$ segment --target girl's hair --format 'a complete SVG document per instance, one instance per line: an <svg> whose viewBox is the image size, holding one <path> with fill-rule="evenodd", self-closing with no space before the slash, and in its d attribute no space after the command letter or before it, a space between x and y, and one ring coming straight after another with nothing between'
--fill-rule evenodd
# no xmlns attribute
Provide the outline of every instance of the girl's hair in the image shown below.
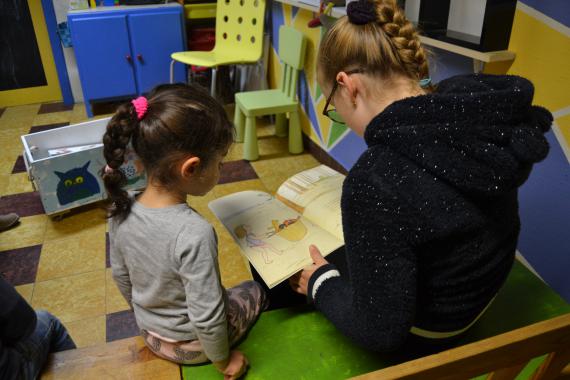
<svg viewBox="0 0 570 380"><path fill-rule="evenodd" d="M429 71L427 57L427 52L420 43L419 34L410 21L406 18L403 10L397 5L396 0L369 0L373 5L369 8L375 10L376 19L361 26L350 22L349 17L340 18L327 33L321 42L319 50L318 66L325 80L333 81L338 72L357 68L362 69L371 74L378 75L382 78L388 79L394 74L403 76L413 81L418 81L429 77Z"/></svg>
<svg viewBox="0 0 570 380"><path fill-rule="evenodd" d="M104 156L110 169L102 171L103 180L111 202L109 216L124 220L130 211L131 203L127 193L123 188L126 183L126 175L119 169L125 160L125 155L129 144L143 163L149 182L151 178L162 186L172 185L178 178L176 170L181 160L191 155L199 157L202 169L208 166L209 162L218 154L226 151L234 140L234 129L221 105L204 89L198 86L181 84L158 85L147 96L148 108L142 119L138 120L136 110L131 102L122 104L108 123L103 139L104 147Z"/></svg>

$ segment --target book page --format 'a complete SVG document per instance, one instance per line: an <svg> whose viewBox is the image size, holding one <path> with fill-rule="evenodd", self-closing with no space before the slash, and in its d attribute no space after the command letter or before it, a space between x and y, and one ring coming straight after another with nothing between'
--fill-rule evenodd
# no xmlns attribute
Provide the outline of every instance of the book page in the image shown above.
<svg viewBox="0 0 570 380"><path fill-rule="evenodd" d="M325 193L314 199L305 209L302 216L315 223L344 243L342 219L340 204L341 198L341 191L339 188L338 191L333 191Z"/></svg>
<svg viewBox="0 0 570 380"><path fill-rule="evenodd" d="M327 192L341 192L343 183L345 176L325 165L321 165L314 168L303 171L291 177L282 184L277 191L277 196L281 197L303 209L316 198Z"/></svg>
<svg viewBox="0 0 570 380"><path fill-rule="evenodd" d="M278 190L276 197L283 202L303 214L303 216L310 220L333 235L339 240L343 241L342 222L340 203L342 191L342 186L345 176L330 168L324 165L321 165L314 168L298 173L284 182Z"/></svg>
<svg viewBox="0 0 570 380"><path fill-rule="evenodd" d="M256 191L247 191L229 195L210 202L209 206L230 233L248 259L269 287L273 287L308 265L313 264L309 252L309 247L312 243L318 246L322 254L326 255L343 245L341 241L307 219L302 217L300 213L288 207L267 193Z"/></svg>

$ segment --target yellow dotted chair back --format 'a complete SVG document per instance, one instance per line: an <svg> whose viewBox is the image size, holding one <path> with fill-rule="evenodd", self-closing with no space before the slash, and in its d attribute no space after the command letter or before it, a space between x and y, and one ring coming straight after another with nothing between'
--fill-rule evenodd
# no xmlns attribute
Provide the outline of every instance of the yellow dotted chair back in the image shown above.
<svg viewBox="0 0 570 380"><path fill-rule="evenodd" d="M216 28L216 42L215 49L218 53L236 55L242 57L243 62L251 62L259 60L262 54L263 37L265 8L266 4L265 0L218 0L217 5Z"/></svg>

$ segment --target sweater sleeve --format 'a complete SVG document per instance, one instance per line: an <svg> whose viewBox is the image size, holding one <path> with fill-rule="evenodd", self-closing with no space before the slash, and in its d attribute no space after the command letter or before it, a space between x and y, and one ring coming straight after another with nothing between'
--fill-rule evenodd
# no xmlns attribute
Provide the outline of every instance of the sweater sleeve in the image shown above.
<svg viewBox="0 0 570 380"><path fill-rule="evenodd" d="M184 229L178 238L175 253L179 261L180 274L185 290L189 318L195 328L196 333L207 357L213 362L225 360L229 355L228 333L224 297L224 290L221 284L217 259L217 240L213 228L208 225Z"/></svg>
<svg viewBox="0 0 570 380"><path fill-rule="evenodd" d="M408 238L415 234L408 222L414 219L414 215L406 215L401 199L397 199L384 187L376 184L370 179L360 179L351 186L345 186L342 205L345 246L348 274L340 275L332 265L327 265L311 277L309 285L309 296L313 296L316 307L344 334L360 345L375 351L390 351L396 349L403 344L412 325L415 311L417 262Z"/></svg>
<svg viewBox="0 0 570 380"><path fill-rule="evenodd" d="M125 262L124 256L115 243L115 231L116 225L112 222L109 227L110 227L110 260L113 278L119 290L131 308L132 308L132 285L128 269Z"/></svg>

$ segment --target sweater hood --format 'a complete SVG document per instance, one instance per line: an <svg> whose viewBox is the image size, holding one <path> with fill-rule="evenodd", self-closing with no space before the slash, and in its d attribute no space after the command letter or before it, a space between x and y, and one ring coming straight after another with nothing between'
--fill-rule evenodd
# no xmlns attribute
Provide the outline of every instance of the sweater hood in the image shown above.
<svg viewBox="0 0 570 380"><path fill-rule="evenodd" d="M479 74L453 77L439 83L435 92L431 94L403 99L393 103L371 121L366 129L364 137L368 147L382 145L406 157L418 166L467 193L486 196L498 196L519 187L528 177L533 164L546 158L549 149L544 133L550 129L553 119L549 111L541 107L532 105L534 90L532 82L517 76L500 76Z"/></svg>

